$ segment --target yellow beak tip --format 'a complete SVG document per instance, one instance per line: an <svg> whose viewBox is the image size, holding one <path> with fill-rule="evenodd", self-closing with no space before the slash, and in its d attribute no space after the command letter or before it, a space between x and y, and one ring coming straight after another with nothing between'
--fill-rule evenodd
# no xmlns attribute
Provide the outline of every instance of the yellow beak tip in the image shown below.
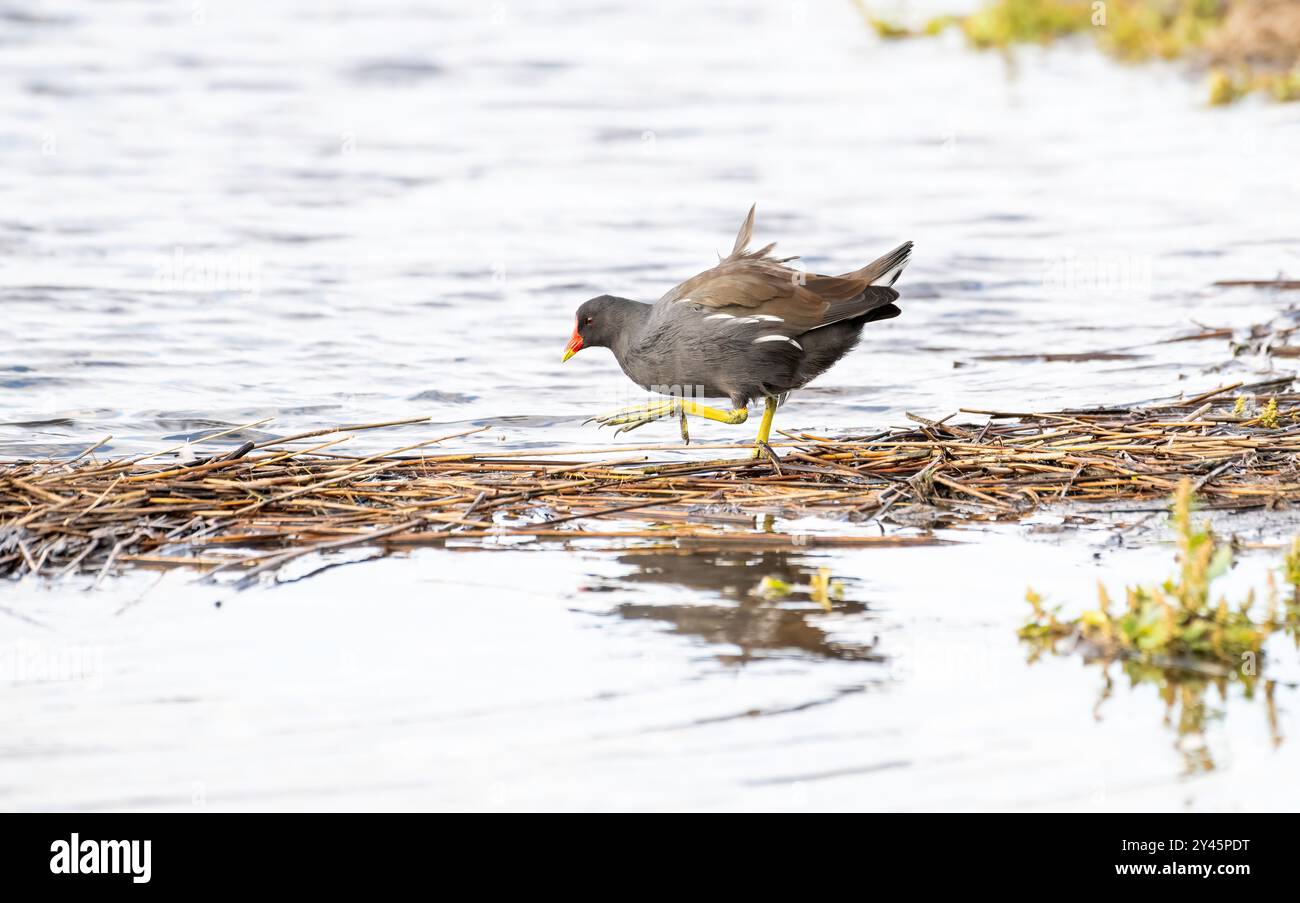
<svg viewBox="0 0 1300 903"><path fill-rule="evenodd" d="M576 352L572 350L567 350L567 348L562 358L562 362L567 362Z"/></svg>

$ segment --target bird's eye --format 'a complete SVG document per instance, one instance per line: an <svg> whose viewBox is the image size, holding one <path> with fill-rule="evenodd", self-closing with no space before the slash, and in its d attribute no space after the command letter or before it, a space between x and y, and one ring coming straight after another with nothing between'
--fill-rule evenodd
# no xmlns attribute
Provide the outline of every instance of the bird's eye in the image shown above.
<svg viewBox="0 0 1300 903"><path fill-rule="evenodd" d="M593 317L588 316L584 321L583 325L588 325L592 324L593 320Z"/></svg>

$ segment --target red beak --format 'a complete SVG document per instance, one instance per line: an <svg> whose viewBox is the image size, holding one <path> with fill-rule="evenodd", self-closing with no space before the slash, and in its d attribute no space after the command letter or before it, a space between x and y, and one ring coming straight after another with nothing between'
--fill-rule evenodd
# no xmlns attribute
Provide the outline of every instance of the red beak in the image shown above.
<svg viewBox="0 0 1300 903"><path fill-rule="evenodd" d="M566 347L562 362L566 361L583 348L583 339L576 327L574 333Z"/></svg>

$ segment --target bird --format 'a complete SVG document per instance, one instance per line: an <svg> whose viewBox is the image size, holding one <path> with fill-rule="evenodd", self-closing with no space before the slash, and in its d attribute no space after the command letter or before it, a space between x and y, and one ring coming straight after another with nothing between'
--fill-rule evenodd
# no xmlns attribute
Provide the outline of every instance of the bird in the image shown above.
<svg viewBox="0 0 1300 903"><path fill-rule="evenodd" d="M749 210L730 252L714 266L678 284L652 304L606 294L586 300L576 310L574 331L563 355L564 362L584 348L608 347L627 376L641 387L664 398L588 419L600 426L618 426L615 435L665 417L678 416L683 440L689 444L688 415L728 424L745 423L750 403L762 399L764 408L753 456L772 452L768 444L775 410L789 395L829 369L856 345L866 324L899 316L898 292L893 286L911 258L911 240L855 271L836 276L813 274L787 265L798 257L774 258L775 243L750 251L757 204ZM701 398L727 398L729 410L701 403Z"/></svg>

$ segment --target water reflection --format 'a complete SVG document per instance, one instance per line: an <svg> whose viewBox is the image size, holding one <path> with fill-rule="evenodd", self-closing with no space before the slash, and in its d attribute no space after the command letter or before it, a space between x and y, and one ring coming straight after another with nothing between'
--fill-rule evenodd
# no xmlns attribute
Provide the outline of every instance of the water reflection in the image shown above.
<svg viewBox="0 0 1300 903"><path fill-rule="evenodd" d="M852 589L831 578L815 557L779 551L706 553L651 550L623 554L617 560L632 567L631 572L610 583L621 588L645 584L649 591L665 586L701 591L701 599L687 602L624 602L613 608L613 614L631 620L659 621L670 625L670 633L695 637L710 643L737 647L737 651L717 654L718 661L738 667L753 661L787 658L809 658L881 663L887 659L877 651L877 639L867 643L833 639L835 622L844 619L872 619L868 604L843 597Z"/></svg>
<svg viewBox="0 0 1300 903"><path fill-rule="evenodd" d="M1131 659L1085 654L1084 662L1102 669L1103 684L1093 710L1096 720L1103 720L1105 703L1114 696L1116 684L1112 672L1116 667L1131 691L1143 686L1154 686L1164 704L1163 722L1176 736L1175 746L1182 760L1184 774L1190 776L1215 771L1217 763L1210 739L1210 729L1214 723L1226 719L1229 704L1241 709L1252 704L1262 706L1272 747L1279 747L1283 741L1275 701L1276 680L1266 680L1238 670L1210 673L1186 667L1156 664ZM1054 644L1027 640L1032 646L1029 662L1033 664L1045 654L1065 654L1069 651Z"/></svg>

